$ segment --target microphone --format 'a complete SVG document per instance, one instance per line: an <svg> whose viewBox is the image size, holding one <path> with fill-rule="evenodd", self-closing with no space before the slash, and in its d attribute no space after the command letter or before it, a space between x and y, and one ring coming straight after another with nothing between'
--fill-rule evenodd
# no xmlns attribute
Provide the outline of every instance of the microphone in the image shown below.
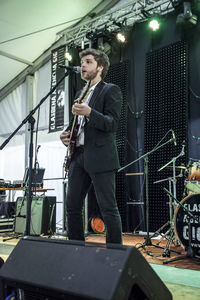
<svg viewBox="0 0 200 300"><path fill-rule="evenodd" d="M177 146L176 138L175 135L175 131L174 133L173 129L171 129L173 141L174 141L174 146Z"/></svg>
<svg viewBox="0 0 200 300"><path fill-rule="evenodd" d="M81 73L81 67L79 66L72 66L58 65L59 68L65 68L67 70L77 73Z"/></svg>

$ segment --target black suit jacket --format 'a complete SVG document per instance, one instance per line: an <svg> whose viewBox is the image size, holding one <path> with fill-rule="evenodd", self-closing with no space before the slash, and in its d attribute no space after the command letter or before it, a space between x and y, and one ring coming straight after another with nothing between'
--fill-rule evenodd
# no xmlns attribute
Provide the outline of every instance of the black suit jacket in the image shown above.
<svg viewBox="0 0 200 300"><path fill-rule="evenodd" d="M85 125L84 128L85 139L84 144L84 163L86 171L90 173L94 173L105 172L109 171L116 170L120 167L117 149L116 144L116 132L118 127L121 111L122 99L122 95L120 89L117 85L112 84L108 84L102 81L97 84L90 100L89 106L92 108L90 116ZM71 126L71 122L69 126L66 130L70 130Z"/></svg>

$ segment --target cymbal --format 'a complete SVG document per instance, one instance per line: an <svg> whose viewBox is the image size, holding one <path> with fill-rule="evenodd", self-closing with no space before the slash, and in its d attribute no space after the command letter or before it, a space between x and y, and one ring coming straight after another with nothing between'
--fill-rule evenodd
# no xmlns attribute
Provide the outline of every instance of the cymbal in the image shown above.
<svg viewBox="0 0 200 300"><path fill-rule="evenodd" d="M175 169L180 170L186 170L187 168L183 166L175 166ZM166 168L168 168L172 169L174 167L172 166L166 166Z"/></svg>

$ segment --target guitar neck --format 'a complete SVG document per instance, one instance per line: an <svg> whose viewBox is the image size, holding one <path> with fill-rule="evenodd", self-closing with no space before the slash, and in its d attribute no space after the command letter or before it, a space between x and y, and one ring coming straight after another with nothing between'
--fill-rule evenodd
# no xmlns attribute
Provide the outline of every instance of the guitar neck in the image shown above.
<svg viewBox="0 0 200 300"><path fill-rule="evenodd" d="M89 81L84 88L77 102L78 104L79 102L79 104L83 102L86 97L90 87L91 81ZM78 118L77 114L76 116L75 114L74 117L71 130L70 137L70 141L72 137L73 136L74 130L76 126Z"/></svg>
<svg viewBox="0 0 200 300"><path fill-rule="evenodd" d="M72 137L73 136L74 130L75 127L78 119L78 116L76 115L74 115L74 117L71 130L70 135L70 141Z"/></svg>

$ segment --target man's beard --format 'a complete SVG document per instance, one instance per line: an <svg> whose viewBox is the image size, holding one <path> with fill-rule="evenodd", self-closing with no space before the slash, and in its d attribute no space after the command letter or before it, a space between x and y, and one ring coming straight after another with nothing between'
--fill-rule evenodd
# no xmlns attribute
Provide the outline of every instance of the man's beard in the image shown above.
<svg viewBox="0 0 200 300"><path fill-rule="evenodd" d="M97 76L98 72L98 70L94 70L96 71L92 71L88 74L87 72L86 75L87 76L82 77L82 79L87 81L92 80Z"/></svg>

